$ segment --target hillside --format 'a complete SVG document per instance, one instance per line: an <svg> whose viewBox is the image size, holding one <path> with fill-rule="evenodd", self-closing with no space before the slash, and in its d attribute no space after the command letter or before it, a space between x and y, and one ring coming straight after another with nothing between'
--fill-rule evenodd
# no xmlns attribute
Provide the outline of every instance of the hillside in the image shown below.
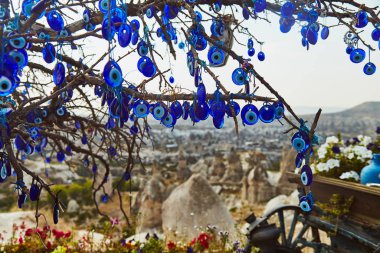
<svg viewBox="0 0 380 253"><path fill-rule="evenodd" d="M351 136L355 135L362 134L373 136L375 135L375 130L377 126L380 126L380 102L365 102L354 107L343 111L342 112L322 114L318 126L318 131L326 135L332 134L341 133L345 136ZM314 115L305 115L304 118L311 121Z"/></svg>

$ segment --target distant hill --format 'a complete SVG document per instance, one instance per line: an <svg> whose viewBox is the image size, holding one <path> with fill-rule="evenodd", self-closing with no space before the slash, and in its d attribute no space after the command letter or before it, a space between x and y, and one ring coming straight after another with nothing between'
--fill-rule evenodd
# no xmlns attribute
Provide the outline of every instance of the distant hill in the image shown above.
<svg viewBox="0 0 380 253"><path fill-rule="evenodd" d="M340 112L332 113L322 113L318 126L318 131L324 135L329 135L339 133L346 137L362 134L373 136L376 136L375 131L377 126L380 126L380 102L365 102L354 107ZM306 115L302 117L310 122L312 122L314 115Z"/></svg>

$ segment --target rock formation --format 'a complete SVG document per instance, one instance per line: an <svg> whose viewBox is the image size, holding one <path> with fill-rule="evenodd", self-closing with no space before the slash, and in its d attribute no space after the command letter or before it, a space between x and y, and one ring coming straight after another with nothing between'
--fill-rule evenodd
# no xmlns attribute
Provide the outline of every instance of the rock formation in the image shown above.
<svg viewBox="0 0 380 253"><path fill-rule="evenodd" d="M191 238L197 235L199 232L196 227L200 227L204 228L208 225L216 225L219 230L229 231L231 235L235 235L234 222L229 212L224 204L217 194L213 190L211 186L203 176L199 174L194 174L190 179L173 190L167 200L165 200L162 206L162 227L165 234L170 237L175 230L177 238Z"/></svg>

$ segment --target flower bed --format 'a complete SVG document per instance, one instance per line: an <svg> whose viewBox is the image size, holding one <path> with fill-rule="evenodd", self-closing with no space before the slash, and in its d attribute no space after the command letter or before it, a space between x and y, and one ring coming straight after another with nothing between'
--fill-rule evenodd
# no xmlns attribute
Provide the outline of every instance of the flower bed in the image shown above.
<svg viewBox="0 0 380 253"><path fill-rule="evenodd" d="M377 129L378 138L373 141L371 137L360 135L348 140L343 140L340 135L327 137L325 143L321 145L317 152L317 157L311 166L314 173L317 173L322 176L355 182L360 182L360 173L363 168L364 167L369 164L374 153L380 153L380 126Z"/></svg>
<svg viewBox="0 0 380 253"><path fill-rule="evenodd" d="M0 232L0 252L24 253L37 252L67 253L74 252L78 253L87 252L103 252L154 253L161 253L165 252L170 253L217 252L229 253L236 252L242 252L242 246L239 241L230 242L229 233L221 231L217 232L215 227L207 227L205 231L200 232L198 236L187 242L166 241L160 238L155 234L151 235L147 234L144 242L135 241L134 239L130 240L125 239L122 233L118 232L120 228L116 228L114 224L107 222L101 232L105 232L103 239L96 242L93 235L94 231L88 232L88 234L77 239L74 232L70 231L63 231L46 226L41 229L37 228L27 228L24 223L19 226L13 225L12 238L6 242Z"/></svg>

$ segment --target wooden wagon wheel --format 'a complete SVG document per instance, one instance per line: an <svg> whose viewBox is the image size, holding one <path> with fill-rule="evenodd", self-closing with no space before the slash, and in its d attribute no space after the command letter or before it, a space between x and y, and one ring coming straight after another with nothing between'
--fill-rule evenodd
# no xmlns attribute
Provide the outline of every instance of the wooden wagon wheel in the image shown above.
<svg viewBox="0 0 380 253"><path fill-rule="evenodd" d="M258 219L253 215L247 218L247 222L251 224L247 229L248 242L244 253L250 253L253 246L259 248L261 253L299 253L304 252L303 249L309 248L308 252L319 253L332 252L329 246L321 242L320 237L320 231L318 227L313 227L307 221L307 215L304 214L298 206L290 205L284 205L276 208L268 212Z"/></svg>

